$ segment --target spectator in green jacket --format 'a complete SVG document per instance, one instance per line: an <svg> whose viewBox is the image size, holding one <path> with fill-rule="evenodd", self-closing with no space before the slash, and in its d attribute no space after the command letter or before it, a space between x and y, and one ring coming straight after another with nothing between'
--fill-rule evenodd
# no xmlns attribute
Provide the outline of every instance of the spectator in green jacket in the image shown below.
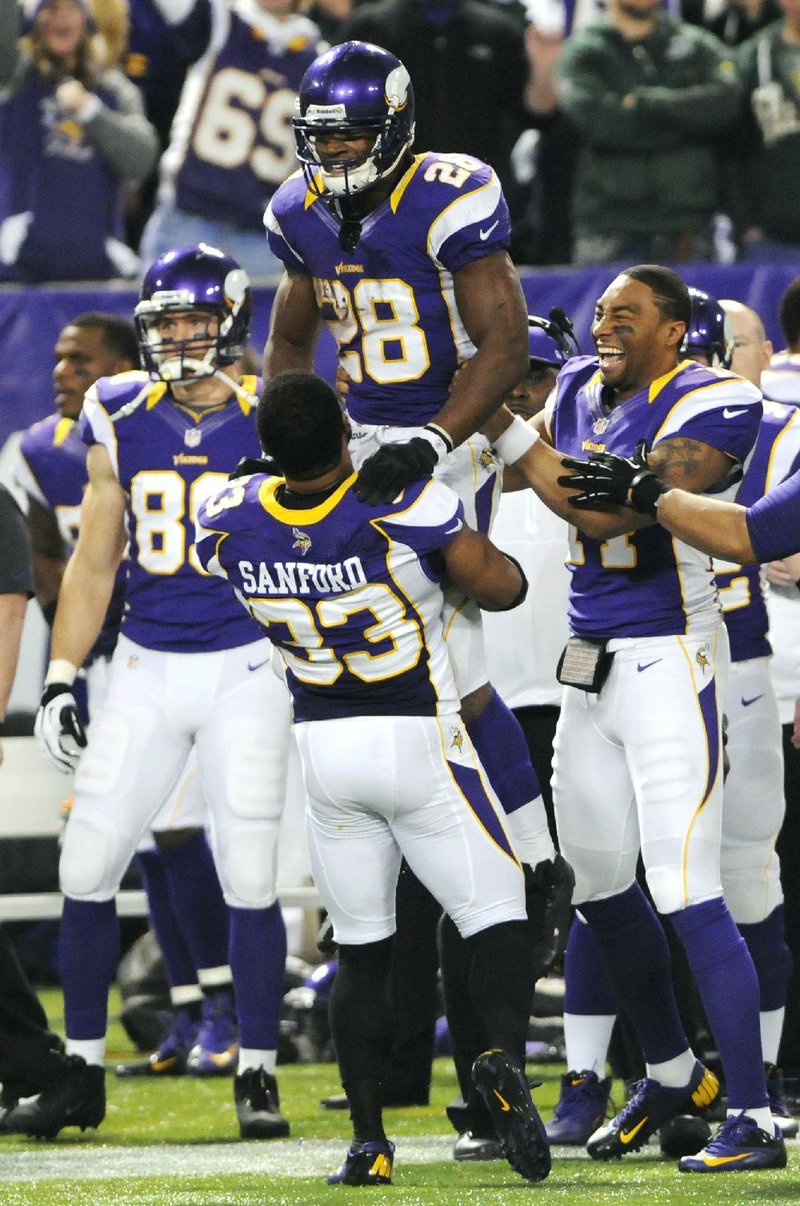
<svg viewBox="0 0 800 1206"><path fill-rule="evenodd" d="M741 140L742 152L738 177L742 211L740 217L742 258L753 260L797 259L800 255L800 207L798 203L798 186L800 182L800 0L779 0L784 16L744 43L738 53L739 70L749 101L747 127Z"/></svg>
<svg viewBox="0 0 800 1206"><path fill-rule="evenodd" d="M714 36L663 11L660 0L609 0L606 19L575 32L565 44L558 65L558 91L561 108L580 136L582 147L576 173L573 207L575 235L572 260L588 265L618 259L680 262L712 258L712 219L720 207L718 161L724 136L741 115L741 92L731 55Z"/></svg>

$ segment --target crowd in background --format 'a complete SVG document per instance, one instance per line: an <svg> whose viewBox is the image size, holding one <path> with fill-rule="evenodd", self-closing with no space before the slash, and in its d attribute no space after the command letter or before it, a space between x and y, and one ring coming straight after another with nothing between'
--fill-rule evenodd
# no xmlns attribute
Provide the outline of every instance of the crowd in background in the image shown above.
<svg viewBox="0 0 800 1206"><path fill-rule="evenodd" d="M27 0L0 0L0 280L21 282L132 277L166 246L205 240L224 246L256 277L277 272L263 237L262 213L276 187L296 168L291 120L299 78L323 45L353 38L377 42L401 57L414 81L418 116L415 149L470 153L495 167L511 206L516 264L604 263L620 259L667 261L786 259L800 254L800 218L794 199L800 167L800 3L796 0L356 0Z"/></svg>

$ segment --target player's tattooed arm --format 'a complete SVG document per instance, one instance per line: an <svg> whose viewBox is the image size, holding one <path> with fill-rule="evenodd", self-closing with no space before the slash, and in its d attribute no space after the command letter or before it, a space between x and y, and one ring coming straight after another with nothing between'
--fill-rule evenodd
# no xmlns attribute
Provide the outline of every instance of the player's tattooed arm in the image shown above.
<svg viewBox="0 0 800 1206"><path fill-rule="evenodd" d="M696 493L702 492L723 482L730 471L734 462L727 454L703 442L685 437L676 437L662 440L648 453L648 467L668 485Z"/></svg>
<svg viewBox="0 0 800 1206"><path fill-rule="evenodd" d="M575 491L572 486L560 484L564 474L562 453L553 448L544 413L540 412L527 422L540 437L511 467L512 490L529 485L551 510L587 536L604 541L653 524L653 519L646 515L636 514L627 508L612 506L603 512L587 511L572 506L570 500Z"/></svg>

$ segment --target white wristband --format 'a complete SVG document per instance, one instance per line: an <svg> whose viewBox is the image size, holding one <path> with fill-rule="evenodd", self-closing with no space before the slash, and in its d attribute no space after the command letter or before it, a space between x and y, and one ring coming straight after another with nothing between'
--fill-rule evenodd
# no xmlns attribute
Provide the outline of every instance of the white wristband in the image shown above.
<svg viewBox="0 0 800 1206"><path fill-rule="evenodd" d="M50 661L47 671L44 684L46 687L52 683L63 683L69 686L73 684L77 674L77 667L67 659L57 658Z"/></svg>
<svg viewBox="0 0 800 1206"><path fill-rule="evenodd" d="M516 416L508 427L494 442L495 452L506 465L512 465L524 455L540 438L539 434L520 417Z"/></svg>

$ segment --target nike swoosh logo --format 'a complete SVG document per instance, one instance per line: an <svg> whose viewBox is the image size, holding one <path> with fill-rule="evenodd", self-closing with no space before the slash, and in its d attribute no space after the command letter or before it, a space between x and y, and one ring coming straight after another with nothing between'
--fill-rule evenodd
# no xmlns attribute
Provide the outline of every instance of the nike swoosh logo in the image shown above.
<svg viewBox="0 0 800 1206"><path fill-rule="evenodd" d="M236 1056L238 1052L238 1046L232 1046L225 1051L220 1053L210 1052L207 1053L211 1061L218 1067L227 1067Z"/></svg>
<svg viewBox="0 0 800 1206"><path fill-rule="evenodd" d="M161 1060L151 1061L150 1067L154 1073L160 1073L166 1071L177 1064L177 1057L171 1056Z"/></svg>
<svg viewBox="0 0 800 1206"><path fill-rule="evenodd" d="M741 698L741 703L743 707L747 707L751 705L763 697L763 693L749 699Z"/></svg>
<svg viewBox="0 0 800 1206"><path fill-rule="evenodd" d="M637 671L641 673L642 672L664 659L659 658L652 661L648 663L643 664L639 663L637 665Z"/></svg>
<svg viewBox="0 0 800 1206"><path fill-rule="evenodd" d="M749 1151L730 1156L721 1157L703 1156L702 1159L704 1164L709 1167L716 1167L746 1159L754 1154Z"/></svg>
<svg viewBox="0 0 800 1206"><path fill-rule="evenodd" d="M649 1116L645 1116L639 1123L629 1131L620 1131L619 1137L622 1144L628 1144L632 1141L648 1120Z"/></svg>
<svg viewBox="0 0 800 1206"><path fill-rule="evenodd" d="M453 534L459 532L463 526L460 520L454 526L446 530L444 534Z"/></svg>
<svg viewBox="0 0 800 1206"><path fill-rule="evenodd" d="M486 241L492 233L499 224L499 218L485 231L481 229L479 231L479 236L482 241Z"/></svg>
<svg viewBox="0 0 800 1206"><path fill-rule="evenodd" d="M259 669L265 665L270 661L269 657L255 664L248 663L248 670L253 672Z"/></svg>
<svg viewBox="0 0 800 1206"><path fill-rule="evenodd" d="M497 1090L493 1089L493 1093L500 1103L501 1107L504 1112L510 1111L511 1107L510 1105L502 1096Z"/></svg>
<svg viewBox="0 0 800 1206"><path fill-rule="evenodd" d="M730 409L732 408L724 408L722 413L724 418L732 418L746 413L748 408L744 408Z"/></svg>

